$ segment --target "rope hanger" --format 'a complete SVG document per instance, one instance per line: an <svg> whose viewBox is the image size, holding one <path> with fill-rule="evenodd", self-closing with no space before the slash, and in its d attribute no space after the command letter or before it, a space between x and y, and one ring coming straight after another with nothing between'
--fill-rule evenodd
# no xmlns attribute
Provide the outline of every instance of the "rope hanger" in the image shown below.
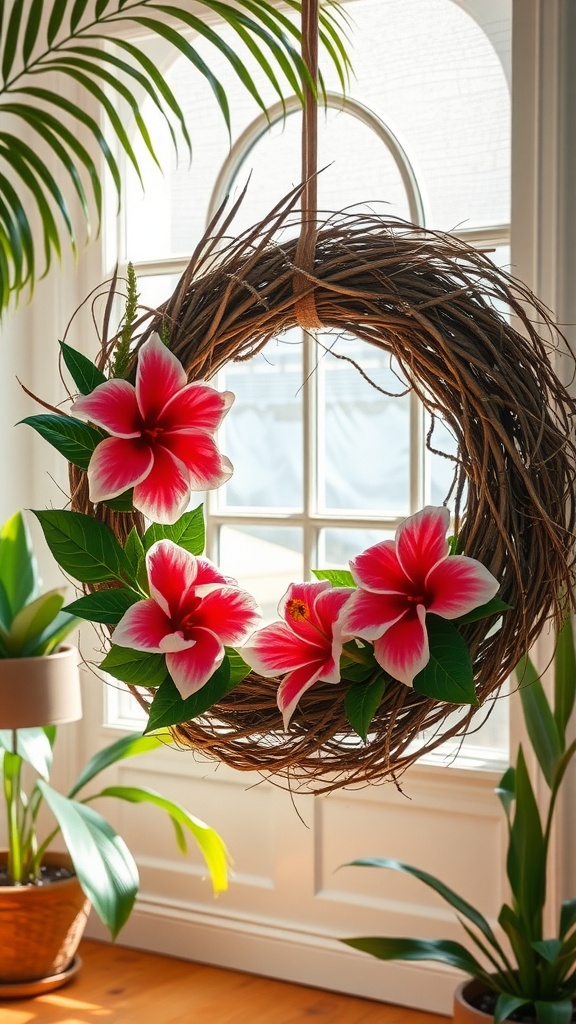
<svg viewBox="0 0 576 1024"><path fill-rule="evenodd" d="M314 289L310 290L310 282L314 280L314 262L318 230L317 219L317 160L318 138L317 126L318 54L318 35L319 17L318 0L302 0L302 58L309 74L309 79L305 84L301 144L301 172L303 189L301 199L301 229L296 251L294 286L294 294L298 297L295 307L297 323L305 330L320 329L323 325L318 315L314 294Z"/></svg>

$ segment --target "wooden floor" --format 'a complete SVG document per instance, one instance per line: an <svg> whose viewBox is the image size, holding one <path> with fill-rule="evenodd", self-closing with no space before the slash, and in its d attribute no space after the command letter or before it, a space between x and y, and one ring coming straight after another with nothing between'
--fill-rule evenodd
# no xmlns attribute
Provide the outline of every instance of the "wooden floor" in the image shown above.
<svg viewBox="0 0 576 1024"><path fill-rule="evenodd" d="M0 1024L193 1024L201 1021L205 1024L299 1024L310 1021L325 1021L334 1024L447 1024L448 1018L291 984L168 958L92 941L84 941L79 949L84 964L78 975L62 988L31 999L6 1000L0 1001Z"/></svg>

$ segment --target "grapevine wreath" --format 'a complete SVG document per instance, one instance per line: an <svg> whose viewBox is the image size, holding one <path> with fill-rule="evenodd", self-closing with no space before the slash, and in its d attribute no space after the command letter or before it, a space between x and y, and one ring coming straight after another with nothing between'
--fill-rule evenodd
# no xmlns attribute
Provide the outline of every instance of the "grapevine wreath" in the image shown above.
<svg viewBox="0 0 576 1024"><path fill-rule="evenodd" d="M243 771L253 771L317 791L398 778L408 765L452 737L461 737L489 710L502 685L549 620L561 620L574 569L574 417L576 405L552 366L556 355L567 349L547 310L525 286L458 239L377 214L344 212L315 221L313 259L305 270L291 228L299 230L293 211L300 194L298 189L261 224L232 241L225 236L234 208L218 228L212 225L172 295L161 308L131 319L129 351L125 332L110 339L108 329L116 280L111 287L92 381L86 359L63 345L65 361L82 395L117 372L120 338L129 354L122 387L129 388L142 349L157 334L182 365L189 382L208 381L229 361L250 359L272 339L299 325L327 351L327 332L349 332L397 360L402 374L434 420L441 416L458 442L450 501L455 532L454 551L478 561L499 583L497 603L483 617L467 616L457 624L470 656L473 695L455 716L455 705L386 676L368 725L360 730L348 703L350 692L363 686L361 677L343 669L340 682L318 680L303 692L287 723L278 707L278 680L244 668L235 687L223 687L209 707L197 702L187 720L162 718L179 743ZM127 551L167 533L151 531L127 494L121 501L94 501L89 494L85 448L101 443L103 434L58 410L56 415L30 417L27 421L70 458L71 504L72 527L91 521ZM114 669L149 713L151 726L159 721L152 712L158 692L147 670L136 678ZM56 512L37 512L50 545L65 570L74 571L54 530ZM88 595L110 593L122 580L75 572ZM84 597L70 608L107 625L112 636L120 614L89 615ZM371 383L360 362L356 370ZM433 431L426 442L433 449Z"/></svg>

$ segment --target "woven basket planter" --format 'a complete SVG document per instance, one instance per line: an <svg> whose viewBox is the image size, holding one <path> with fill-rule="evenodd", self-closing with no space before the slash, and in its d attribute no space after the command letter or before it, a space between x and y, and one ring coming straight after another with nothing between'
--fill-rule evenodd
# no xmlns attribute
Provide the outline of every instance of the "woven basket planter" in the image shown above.
<svg viewBox="0 0 576 1024"><path fill-rule="evenodd" d="M208 379L229 361L250 358L271 340L297 325L350 333L395 357L415 393L432 416L444 418L459 444L451 500L462 552L481 561L502 584L498 595L511 606L497 631L488 620L466 626L464 636L471 650L480 707L493 697L550 618L559 618L562 596L572 579L575 511L573 422L576 406L554 372L552 354L560 338L546 310L526 288L492 265L488 257L451 237L376 216L334 215L318 229L313 272L304 274L295 267L297 240L277 241L277 229L289 223L291 200L265 223L235 241L225 243L221 234L200 246L173 295L156 314L141 321L140 343L163 325L168 330L169 346L183 364L190 380ZM464 735L478 710L470 707L454 721L454 706L427 699L397 682L387 689L365 745L351 729L343 708L347 684L316 684L303 696L286 733L276 703L277 682L252 674L204 717L173 729L178 741L241 770L255 770L318 790L395 778L413 761L450 737ZM90 505L84 472L72 469L72 508L105 519L122 541L135 523L142 530L141 517ZM504 304L511 311L513 326L496 309ZM103 341L102 366L110 348Z"/></svg>

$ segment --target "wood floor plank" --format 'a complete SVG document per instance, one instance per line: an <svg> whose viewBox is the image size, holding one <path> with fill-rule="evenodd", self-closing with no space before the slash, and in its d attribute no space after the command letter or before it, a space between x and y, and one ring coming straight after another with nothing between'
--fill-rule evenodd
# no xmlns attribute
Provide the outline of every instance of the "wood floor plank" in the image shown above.
<svg viewBox="0 0 576 1024"><path fill-rule="evenodd" d="M321 990L142 952L86 939L79 948L83 963L82 970L67 986L36 998L0 1001L0 1024L189 1024L193 1021L204 1021L208 1024L306 1024L318 1021L333 1024L447 1024L448 1018Z"/></svg>

